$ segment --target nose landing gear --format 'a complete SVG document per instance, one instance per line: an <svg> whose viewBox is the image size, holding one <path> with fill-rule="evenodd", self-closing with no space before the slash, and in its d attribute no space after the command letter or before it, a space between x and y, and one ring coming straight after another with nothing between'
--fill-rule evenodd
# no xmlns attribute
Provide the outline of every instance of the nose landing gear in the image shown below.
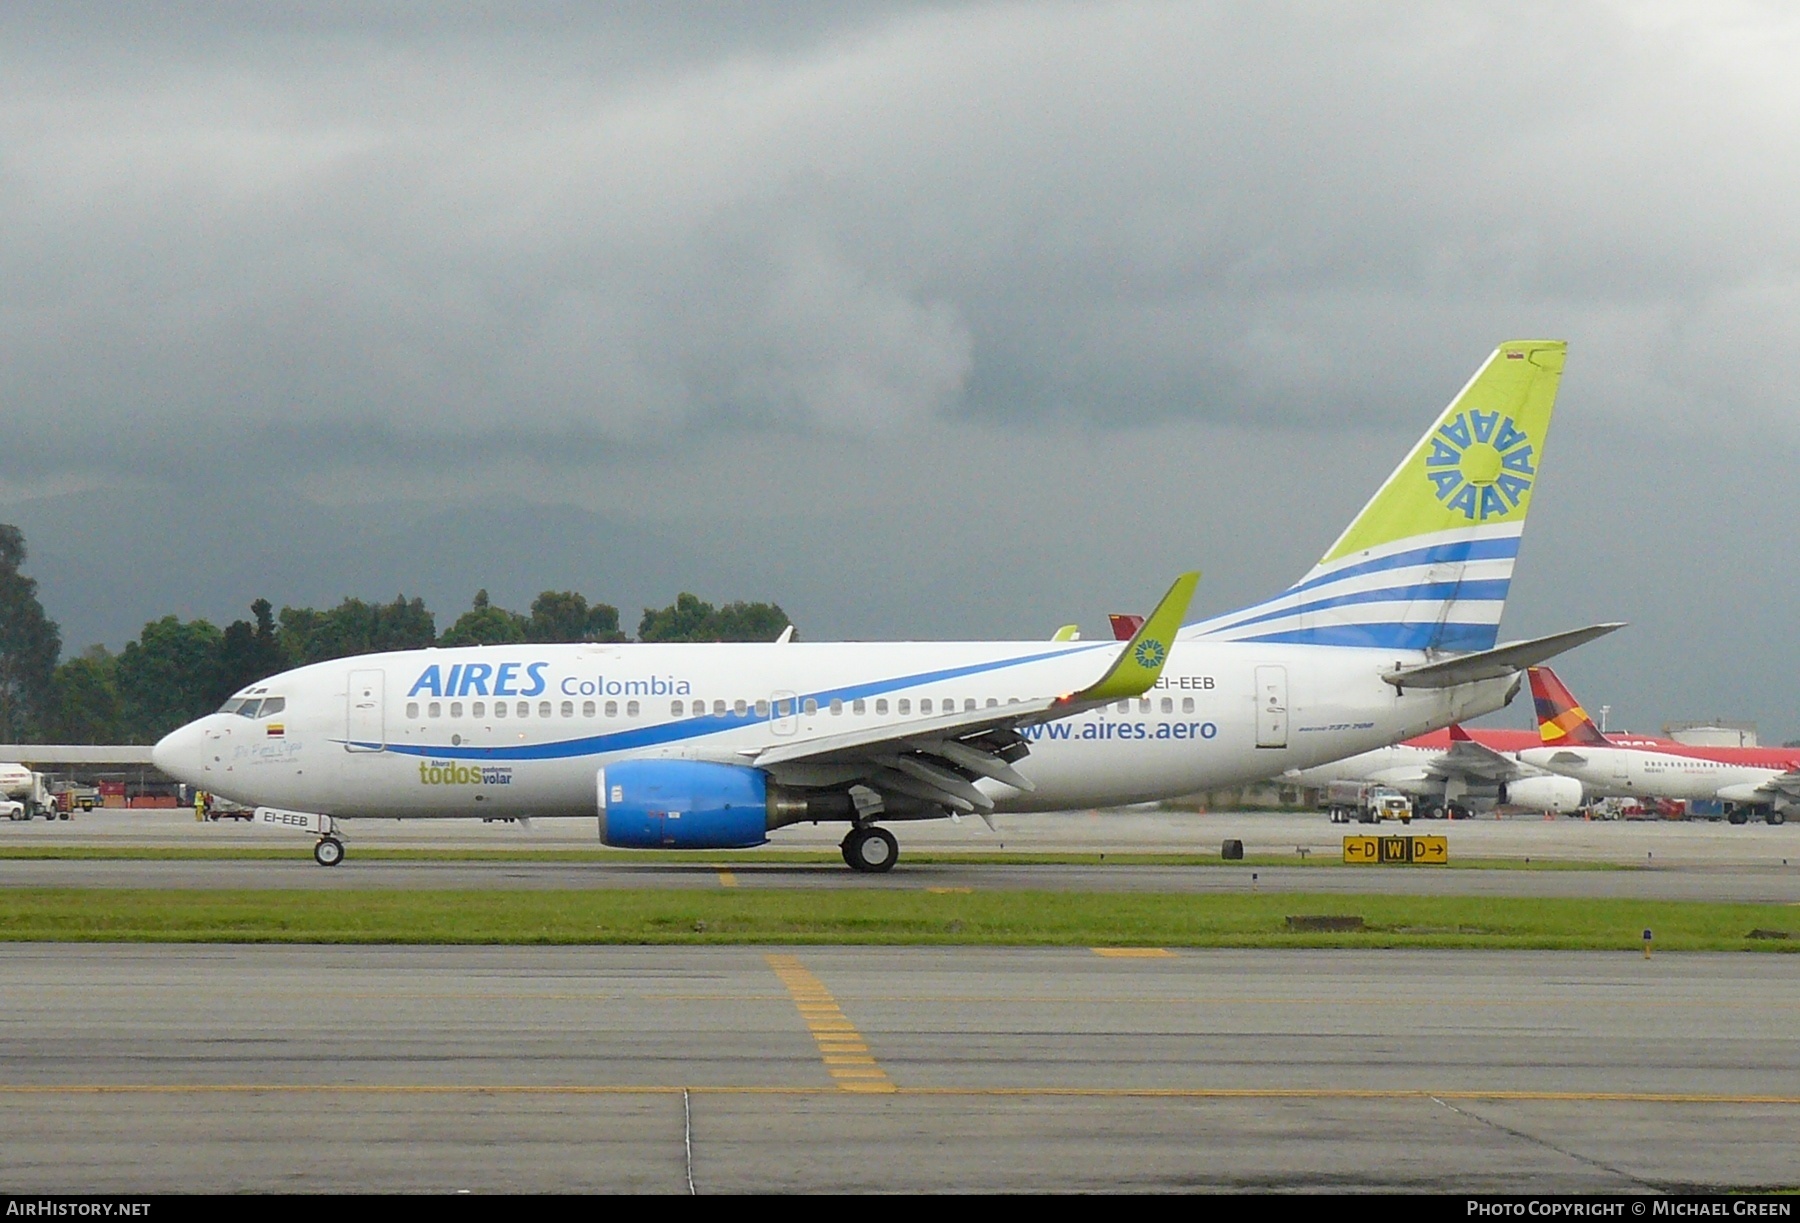
<svg viewBox="0 0 1800 1223"><path fill-rule="evenodd" d="M315 860L319 865L328 867L340 864L345 856L345 847L342 841L332 834L321 838L315 846L314 853Z"/></svg>
<svg viewBox="0 0 1800 1223"><path fill-rule="evenodd" d="M892 869L899 855L897 840L886 829L873 825L852 827L841 846L843 858L850 868L861 873L884 873Z"/></svg>

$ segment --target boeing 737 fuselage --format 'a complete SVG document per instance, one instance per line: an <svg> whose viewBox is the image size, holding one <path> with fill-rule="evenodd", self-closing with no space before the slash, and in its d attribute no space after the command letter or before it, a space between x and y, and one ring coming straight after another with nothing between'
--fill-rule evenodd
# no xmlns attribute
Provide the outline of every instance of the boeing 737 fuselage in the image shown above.
<svg viewBox="0 0 1800 1223"><path fill-rule="evenodd" d="M340 860L343 818L596 815L602 841L629 847L721 848L761 844L773 828L810 819L848 822L843 855L858 870L887 870L898 848L885 823L950 815L1116 805L1256 780L1374 748L1501 707L1521 685L1521 668L1606 630L1600 628L1496 649L1497 631L1563 362L1559 341L1516 341L1495 351L1314 569L1284 593L1230 615L1181 626L1197 575L1185 575L1128 641L547 645L421 650L314 663L256 684L156 745L158 766L189 783L262 809L258 818L315 832L322 864Z"/></svg>

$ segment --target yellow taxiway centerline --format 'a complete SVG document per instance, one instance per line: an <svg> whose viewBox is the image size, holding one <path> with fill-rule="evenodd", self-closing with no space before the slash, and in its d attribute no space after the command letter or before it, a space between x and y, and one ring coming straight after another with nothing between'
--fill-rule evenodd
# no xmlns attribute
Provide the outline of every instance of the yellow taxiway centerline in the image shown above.
<svg viewBox="0 0 1800 1223"><path fill-rule="evenodd" d="M764 958L786 987L801 1018L814 1038L826 1070L843 1091L894 1093L897 1088L868 1052L867 1044L820 979L804 966L798 956L770 953ZM852 1053L863 1056L845 1056Z"/></svg>

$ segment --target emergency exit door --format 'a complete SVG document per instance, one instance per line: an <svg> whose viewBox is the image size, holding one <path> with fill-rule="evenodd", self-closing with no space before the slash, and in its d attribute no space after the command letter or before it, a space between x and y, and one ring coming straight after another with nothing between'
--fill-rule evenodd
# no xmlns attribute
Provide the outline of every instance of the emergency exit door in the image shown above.
<svg viewBox="0 0 1800 1223"><path fill-rule="evenodd" d="M1256 700L1257 704L1256 743L1257 748L1285 748L1288 740L1288 693L1286 667L1277 665L1264 665L1255 668Z"/></svg>
<svg viewBox="0 0 1800 1223"><path fill-rule="evenodd" d="M382 670L357 670L350 673L347 694L346 750L351 751L382 751L385 745L384 714L383 708L384 674Z"/></svg>

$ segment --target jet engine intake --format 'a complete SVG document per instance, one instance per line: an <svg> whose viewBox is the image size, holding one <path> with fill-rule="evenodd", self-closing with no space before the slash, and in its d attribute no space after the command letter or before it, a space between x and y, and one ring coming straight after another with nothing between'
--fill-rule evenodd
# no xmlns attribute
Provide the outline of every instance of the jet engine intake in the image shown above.
<svg viewBox="0 0 1800 1223"><path fill-rule="evenodd" d="M1502 803L1536 810L1564 813L1580 810L1584 798L1581 784L1577 779L1558 776L1546 776L1521 779L1506 783L1502 789Z"/></svg>

